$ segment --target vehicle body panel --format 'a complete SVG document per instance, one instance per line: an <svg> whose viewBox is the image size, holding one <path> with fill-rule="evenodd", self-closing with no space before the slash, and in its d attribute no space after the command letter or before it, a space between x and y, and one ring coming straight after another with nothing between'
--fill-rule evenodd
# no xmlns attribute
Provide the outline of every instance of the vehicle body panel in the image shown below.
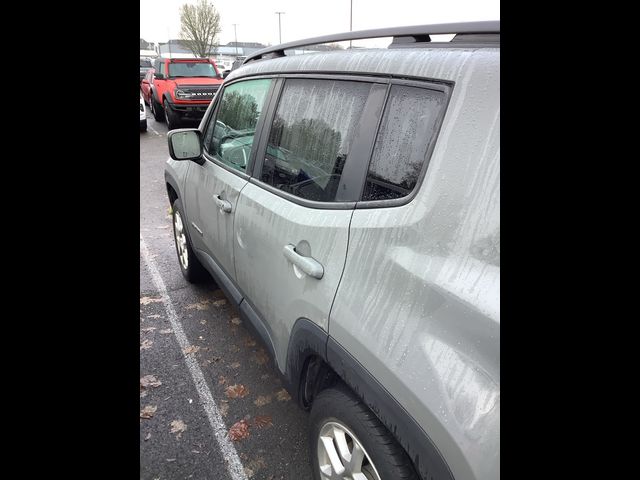
<svg viewBox="0 0 640 480"><path fill-rule="evenodd" d="M189 169L186 185L186 203L185 207L189 225L189 230L194 248L207 252L230 277L235 280L233 232L239 194L248 181L242 178L211 161L207 160L201 165L195 164ZM232 204L232 212L224 212L216 205L216 195Z"/></svg>
<svg viewBox="0 0 640 480"><path fill-rule="evenodd" d="M250 182L243 190L237 206L235 248L237 282L246 297L266 321L266 326L273 342L279 368L284 371L289 338L294 324L299 318L306 318L327 330L329 312L341 275L347 248L348 228L352 210L327 210L310 208L295 204ZM285 245L294 245L300 254L314 259L324 267L323 277L318 279L311 277L287 260L283 252Z"/></svg>
<svg viewBox="0 0 640 480"><path fill-rule="evenodd" d="M499 479L500 367L499 342L500 231L499 56L499 50L470 56L455 69L438 67L437 61L425 75L441 75L457 82L424 181L415 199L406 205L390 208L356 209L351 222L349 249L344 273L330 318L329 333L367 369L425 429L443 454L457 480Z"/></svg>

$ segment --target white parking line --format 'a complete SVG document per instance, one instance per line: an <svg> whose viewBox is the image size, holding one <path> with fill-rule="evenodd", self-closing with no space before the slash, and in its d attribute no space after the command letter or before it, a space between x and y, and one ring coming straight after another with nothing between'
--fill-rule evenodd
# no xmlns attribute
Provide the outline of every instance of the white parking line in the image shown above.
<svg viewBox="0 0 640 480"><path fill-rule="evenodd" d="M155 134L158 136L162 136L162 134L161 134L154 129L149 124L148 129L150 130Z"/></svg>
<svg viewBox="0 0 640 480"><path fill-rule="evenodd" d="M140 250L157 291L161 296L168 318L170 322L199 395L201 403L204 408L214 433L223 457L226 461L227 470L233 480L247 480L247 476L234 446L229 440L226 427L199 365L193 357L183 353L190 344L179 321L163 280L154 261L150 256L149 251L142 235L140 235Z"/></svg>

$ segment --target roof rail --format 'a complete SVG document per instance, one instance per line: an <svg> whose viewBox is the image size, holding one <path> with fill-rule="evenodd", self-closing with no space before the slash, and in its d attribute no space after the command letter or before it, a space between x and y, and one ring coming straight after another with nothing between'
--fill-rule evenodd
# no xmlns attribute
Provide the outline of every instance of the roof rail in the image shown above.
<svg viewBox="0 0 640 480"><path fill-rule="evenodd" d="M426 25L405 26L379 29L373 29L349 32L316 37L285 43L262 49L247 56L243 64L253 61L263 59L269 54L269 58L286 56L283 51L306 46L352 40L388 37L394 37L394 42L403 37L413 37L413 42L430 42L429 35L448 34L500 34L500 21L481 21L479 22L453 23Z"/></svg>

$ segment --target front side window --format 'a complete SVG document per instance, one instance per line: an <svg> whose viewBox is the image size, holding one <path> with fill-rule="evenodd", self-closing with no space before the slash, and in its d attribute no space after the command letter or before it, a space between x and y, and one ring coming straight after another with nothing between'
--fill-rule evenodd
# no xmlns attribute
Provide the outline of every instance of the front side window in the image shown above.
<svg viewBox="0 0 640 480"><path fill-rule="evenodd" d="M163 75L165 74L165 62L160 62L158 66L159 66L159 71L157 72Z"/></svg>
<svg viewBox="0 0 640 480"><path fill-rule="evenodd" d="M442 110L445 104L445 94L440 91L401 85L392 85L369 168L362 200L386 200L400 198L410 194L414 188L427 159L428 148L434 140Z"/></svg>
<svg viewBox="0 0 640 480"><path fill-rule="evenodd" d="M285 84L269 135L267 149L260 179L269 185L307 200L326 202L334 202L344 166L348 159L350 148L372 84L362 82L312 79L288 79Z"/></svg>
<svg viewBox="0 0 640 480"><path fill-rule="evenodd" d="M253 145L257 122L262 112L272 79L257 79L234 83L226 87L222 93L216 118L209 122L204 137L204 146L207 153L222 163L237 170L245 172Z"/></svg>
<svg viewBox="0 0 640 480"><path fill-rule="evenodd" d="M170 63L168 67L168 76L173 78L180 77L202 77L215 78L218 74L214 67L211 63L206 63L202 62L198 63L178 62L180 63Z"/></svg>

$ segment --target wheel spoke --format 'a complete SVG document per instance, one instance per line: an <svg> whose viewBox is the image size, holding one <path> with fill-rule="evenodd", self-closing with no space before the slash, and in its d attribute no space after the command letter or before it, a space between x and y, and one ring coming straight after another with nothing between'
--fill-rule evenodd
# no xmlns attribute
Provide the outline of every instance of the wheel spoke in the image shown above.
<svg viewBox="0 0 640 480"><path fill-rule="evenodd" d="M351 451L351 456L349 464L350 470L353 472L361 472L363 461L365 457L365 454L361 446L356 442L354 442L354 447L352 453Z"/></svg>
<svg viewBox="0 0 640 480"><path fill-rule="evenodd" d="M334 425L332 433L338 448L338 452L342 460L343 464L348 464L351 460L351 454L347 442L345 432L340 428Z"/></svg>
<svg viewBox="0 0 640 480"><path fill-rule="evenodd" d="M370 480L364 473L360 472L357 472L352 474L352 479L355 480Z"/></svg>
<svg viewBox="0 0 640 480"><path fill-rule="evenodd" d="M332 468L332 474L331 479L338 475L342 475L345 471L344 467L340 460L338 453L335 448L332 437L324 436L320 438L327 454Z"/></svg>

